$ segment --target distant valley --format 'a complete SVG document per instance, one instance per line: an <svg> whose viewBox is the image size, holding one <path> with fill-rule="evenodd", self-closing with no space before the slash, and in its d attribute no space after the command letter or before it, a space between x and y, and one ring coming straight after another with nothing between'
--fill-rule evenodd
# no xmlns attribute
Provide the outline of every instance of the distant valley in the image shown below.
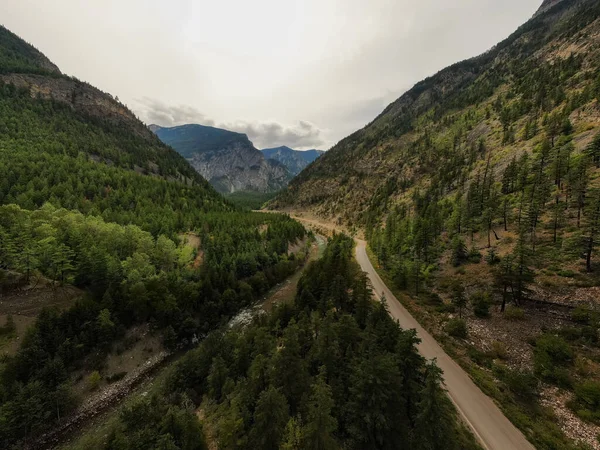
<svg viewBox="0 0 600 450"><path fill-rule="evenodd" d="M158 136L161 141L170 146L187 159L194 169L212 184L215 189L224 194L231 194L237 192L251 192L266 193L275 192L285 187L293 177L324 152L316 150L298 151L286 147L258 150L246 135L214 127L192 124L167 128L151 124L149 128Z"/></svg>

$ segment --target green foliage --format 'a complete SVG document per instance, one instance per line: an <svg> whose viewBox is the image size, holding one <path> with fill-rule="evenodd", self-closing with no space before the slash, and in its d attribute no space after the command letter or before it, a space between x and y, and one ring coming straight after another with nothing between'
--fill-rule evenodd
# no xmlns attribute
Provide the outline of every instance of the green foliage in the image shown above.
<svg viewBox="0 0 600 450"><path fill-rule="evenodd" d="M0 26L0 73L31 73L47 75L59 75L56 71L45 57L35 48L18 37L2 26Z"/></svg>
<svg viewBox="0 0 600 450"><path fill-rule="evenodd" d="M102 379L101 375L98 371L94 371L88 376L87 381L87 388L92 391L97 390Z"/></svg>
<svg viewBox="0 0 600 450"><path fill-rule="evenodd" d="M462 318L462 309L467 305L467 299L464 286L459 280L455 280L451 288L451 299L452 303L459 311L459 317Z"/></svg>
<svg viewBox="0 0 600 450"><path fill-rule="evenodd" d="M457 338L464 339L468 336L468 330L467 325L465 320L456 318L448 321L445 326L444 329L449 335Z"/></svg>
<svg viewBox="0 0 600 450"><path fill-rule="evenodd" d="M220 448L339 449L439 448L452 449L475 448L475 444L460 432L455 414L444 392L439 369L433 364L426 364L416 349L417 339L414 331L402 331L388 314L384 303L373 303L366 278L352 260L353 241L339 234L331 239L322 259L309 265L299 283L295 304L283 304L271 314L257 319L242 334L231 331L211 334L197 349L191 351L179 361L166 382L164 396L169 397L185 392L195 399L216 405L208 420L215 424ZM225 396L222 388L220 395L215 386L227 386ZM220 370L213 368L221 358Z"/></svg>
<svg viewBox="0 0 600 450"><path fill-rule="evenodd" d="M600 423L600 383L596 381L588 380L575 386L575 396L574 400L570 405L582 419L593 422Z"/></svg>
<svg viewBox="0 0 600 450"><path fill-rule="evenodd" d="M517 370L511 369L503 365L496 365L494 368L494 373L506 386L510 391L523 401L533 401L538 397L539 391L539 382L536 376L528 370Z"/></svg>
<svg viewBox="0 0 600 450"><path fill-rule="evenodd" d="M463 240L459 236L455 236L452 241L452 264L456 267L460 266L464 262L468 259L468 255L467 248Z"/></svg>
<svg viewBox="0 0 600 450"><path fill-rule="evenodd" d="M557 336L550 334L544 334L536 339L534 351L534 363L535 373L543 379L561 386L571 386L571 381L568 369L573 365L574 359L574 354L572 349L565 340Z"/></svg>
<svg viewBox="0 0 600 450"><path fill-rule="evenodd" d="M525 318L525 311L521 308L514 306L510 305L505 308L504 317L506 320L513 321L517 321L524 320Z"/></svg>
<svg viewBox="0 0 600 450"><path fill-rule="evenodd" d="M275 197L278 193L267 193L253 192L239 191L234 193L226 195L226 198L232 203L242 209L249 210L258 210L262 208L266 203Z"/></svg>
<svg viewBox="0 0 600 450"><path fill-rule="evenodd" d="M135 448L144 449L177 450L208 450L201 425L193 411L185 404L172 403L153 395L150 399L142 399L120 411L118 426L111 432L104 446L104 450L126 450Z"/></svg>
<svg viewBox="0 0 600 450"><path fill-rule="evenodd" d="M63 388L69 370L93 351L102 355L127 326L151 320L159 327L166 327L169 348L188 344L257 299L262 292L292 274L302 261L287 257L288 244L304 237L305 231L301 225L287 217L273 214L221 213L206 214L197 225L205 263L196 268L186 250L163 234L156 237L134 225L124 226L106 222L101 218L47 206L35 211L24 210L15 205L0 206L0 266L27 272L37 278L42 274L58 283L72 283L86 291L86 297L63 312L43 311L15 356L7 359L1 368L0 415L8 419L0 429L1 441L12 443L26 434L37 433L68 411L51 404L55 395L67 396ZM33 389L40 390L40 415L32 415L31 421L19 422L16 415L28 400L24 396ZM263 286L256 290L244 281L261 275ZM26 248L32 249L37 258L21 259ZM65 409L73 402L64 400Z"/></svg>
<svg viewBox="0 0 600 450"><path fill-rule="evenodd" d="M486 318L490 316L490 311L491 301L490 296L488 292L477 291L470 296L470 300L475 316L481 318Z"/></svg>

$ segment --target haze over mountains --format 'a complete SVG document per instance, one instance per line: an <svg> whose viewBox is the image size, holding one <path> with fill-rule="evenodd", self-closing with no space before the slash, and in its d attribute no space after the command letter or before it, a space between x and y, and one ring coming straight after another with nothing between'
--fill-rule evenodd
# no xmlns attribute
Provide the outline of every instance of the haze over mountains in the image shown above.
<svg viewBox="0 0 600 450"><path fill-rule="evenodd" d="M316 150L302 152L283 147L259 151L254 146L247 135L209 126L190 124L174 127L166 128L155 125L148 126L164 143L168 144L188 160L193 167L221 193L230 193L242 191L249 191L265 193L278 191L287 185L291 178L299 172L322 153Z"/></svg>

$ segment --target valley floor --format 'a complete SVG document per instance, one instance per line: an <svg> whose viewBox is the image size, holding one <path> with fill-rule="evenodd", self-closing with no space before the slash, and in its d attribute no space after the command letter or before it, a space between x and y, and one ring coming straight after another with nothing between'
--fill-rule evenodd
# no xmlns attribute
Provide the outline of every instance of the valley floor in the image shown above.
<svg viewBox="0 0 600 450"><path fill-rule="evenodd" d="M134 378L128 376L120 382L110 386L87 401L78 413L74 414L69 426L61 428L60 432L40 444L39 448L60 448L64 450L77 450L103 448L100 444L105 440L120 408L134 399L141 396L146 396L157 388L171 366L183 353L169 356L164 351L148 359ZM230 321L229 326L235 326L250 320L254 315L263 312L269 312L275 304L283 303L292 301L295 295L298 282L306 265L267 293L262 301L253 308L242 311ZM317 234L306 263L320 258L326 245L326 239Z"/></svg>

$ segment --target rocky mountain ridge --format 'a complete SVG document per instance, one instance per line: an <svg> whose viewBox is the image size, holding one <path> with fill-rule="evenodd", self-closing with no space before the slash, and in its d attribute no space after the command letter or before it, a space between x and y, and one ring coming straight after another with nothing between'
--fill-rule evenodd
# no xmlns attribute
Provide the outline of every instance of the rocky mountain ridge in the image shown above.
<svg viewBox="0 0 600 450"><path fill-rule="evenodd" d="M278 161L268 159L258 150L254 146L246 135L218 128L192 124L167 128L152 124L149 128L164 142L172 147L188 160L194 169L205 178L221 193L232 193L242 191L251 191L264 193L277 191L286 186L292 176L286 167Z"/></svg>

